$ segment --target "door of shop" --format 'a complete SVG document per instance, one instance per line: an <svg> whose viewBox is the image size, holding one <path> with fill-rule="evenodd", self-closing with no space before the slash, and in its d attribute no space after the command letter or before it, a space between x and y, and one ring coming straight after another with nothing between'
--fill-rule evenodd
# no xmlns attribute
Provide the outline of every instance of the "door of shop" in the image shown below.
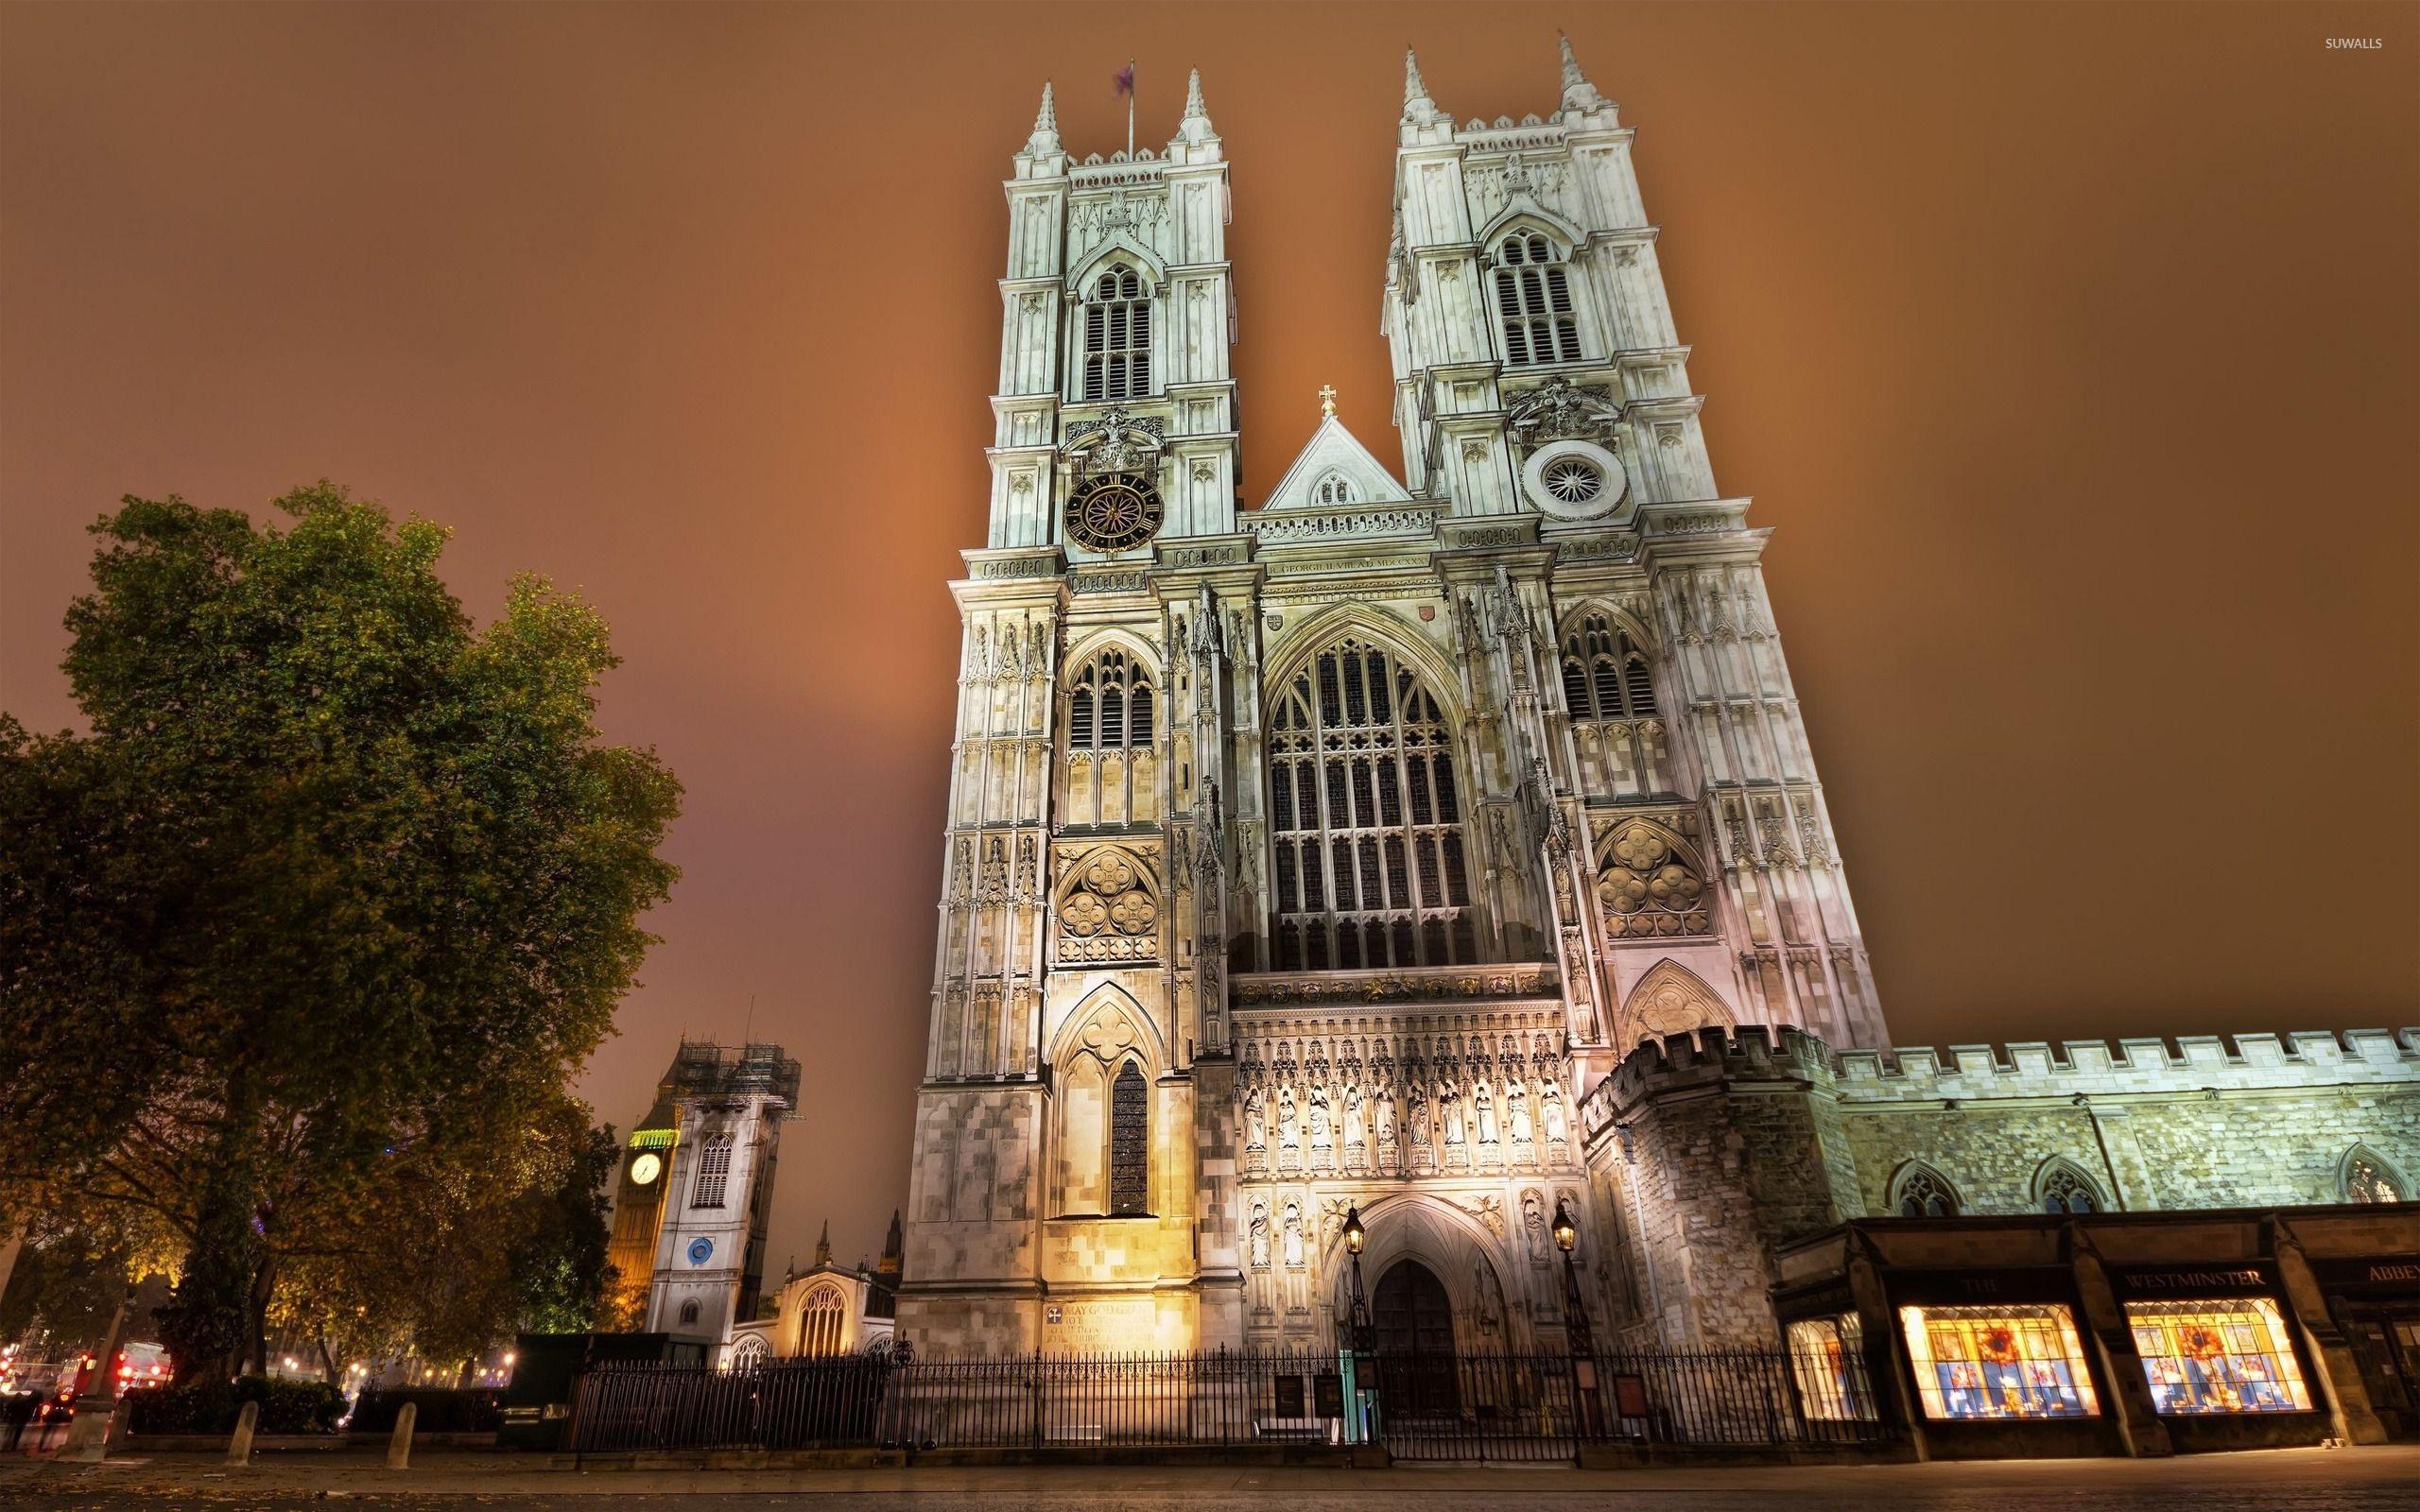
<svg viewBox="0 0 2420 1512"><path fill-rule="evenodd" d="M2420 1303L2340 1300L2340 1314L2375 1411L2390 1435L2399 1440L2420 1440Z"/></svg>

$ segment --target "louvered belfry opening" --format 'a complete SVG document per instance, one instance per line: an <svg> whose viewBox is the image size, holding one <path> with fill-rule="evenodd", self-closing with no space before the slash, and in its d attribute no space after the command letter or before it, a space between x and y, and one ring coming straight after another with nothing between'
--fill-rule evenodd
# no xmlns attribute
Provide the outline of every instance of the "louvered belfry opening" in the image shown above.
<svg viewBox="0 0 2420 1512"><path fill-rule="evenodd" d="M1499 315L1505 334L1507 364L1517 367L1580 361L1582 353L1567 272L1545 236L1530 234L1507 237L1498 247L1495 281Z"/></svg>
<svg viewBox="0 0 2420 1512"><path fill-rule="evenodd" d="M1149 1171L1148 1085L1136 1062L1127 1060L1113 1082L1111 1103L1111 1214L1119 1216L1146 1214L1149 1211Z"/></svg>
<svg viewBox="0 0 2420 1512"><path fill-rule="evenodd" d="M1135 271L1118 266L1103 273L1096 286L1094 300L1085 306L1084 361L1082 397L1085 402L1122 401L1147 397L1150 391L1151 304Z"/></svg>
<svg viewBox="0 0 2420 1512"><path fill-rule="evenodd" d="M1450 729L1435 697L1392 652L1360 640L1346 640L1317 654L1278 700L1269 738L1275 907L1274 957L1278 970L1343 970L1466 963L1478 959Z"/></svg>
<svg viewBox="0 0 2420 1512"><path fill-rule="evenodd" d="M1132 665L1122 651L1112 650L1102 653L1080 669L1069 695L1067 744L1070 751L1148 747L1153 740L1153 693L1144 670Z"/></svg>
<svg viewBox="0 0 2420 1512"><path fill-rule="evenodd" d="M1647 656L1604 615L1590 615L1564 640L1562 664L1566 705L1576 720L1608 720L1652 717L1657 712Z"/></svg>

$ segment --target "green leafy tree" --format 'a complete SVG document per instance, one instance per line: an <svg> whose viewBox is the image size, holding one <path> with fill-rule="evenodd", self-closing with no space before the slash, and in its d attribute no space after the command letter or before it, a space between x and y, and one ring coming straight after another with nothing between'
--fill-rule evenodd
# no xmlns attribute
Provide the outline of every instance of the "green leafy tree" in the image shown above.
<svg viewBox="0 0 2420 1512"><path fill-rule="evenodd" d="M277 501L290 523L258 527L242 513L131 498L95 525L94 592L71 605L68 672L91 733L35 736L0 715L0 1006L17 1045L0 1063L0 1170L36 1189L35 1207L99 1202L141 1209L170 1228L183 1247L174 1301L158 1318L182 1374L225 1372L262 1357L264 1328L287 1269L366 1262L360 1214L431 1212L458 1197L466 1245L508 1243L477 1218L558 1189L574 1160L535 1154L566 1139L568 1076L603 1038L651 939L640 920L677 875L655 852L678 808L679 785L650 752L603 744L593 723L596 680L616 662L597 614L536 576L514 581L500 619L476 628L436 574L446 532L320 484Z"/></svg>

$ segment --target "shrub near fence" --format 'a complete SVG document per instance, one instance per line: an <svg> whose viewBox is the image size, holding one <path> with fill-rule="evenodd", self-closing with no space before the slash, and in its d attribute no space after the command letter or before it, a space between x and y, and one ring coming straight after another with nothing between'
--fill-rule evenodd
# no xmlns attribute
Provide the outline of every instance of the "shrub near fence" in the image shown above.
<svg viewBox="0 0 2420 1512"><path fill-rule="evenodd" d="M183 1386L152 1386L126 1392L130 1432L149 1434L228 1434L233 1431L242 1405L250 1400L261 1403L256 1432L263 1434L333 1434L346 1403L343 1395L326 1383L250 1376L233 1381L199 1381Z"/></svg>
<svg viewBox="0 0 2420 1512"><path fill-rule="evenodd" d="M408 1402L417 1405L416 1433L494 1433L501 1425L502 1388L367 1388L362 1390L347 1426L349 1433L384 1435L391 1433L401 1407Z"/></svg>
<svg viewBox="0 0 2420 1512"><path fill-rule="evenodd" d="M732 1370L640 1365L603 1365L578 1379L565 1446L579 1453L666 1450L873 1448L1027 1450L1321 1443L1344 1440L1348 1403L1339 1357L1331 1351L1214 1351L1120 1356L1043 1355L912 1361L856 1356L770 1362ZM1795 1358L1778 1351L1568 1355L1363 1356L1356 1384L1374 1392L1378 1435L1397 1459L1549 1461L1575 1457L1583 1442L1738 1448L1876 1444L1893 1439L1856 1356Z"/></svg>

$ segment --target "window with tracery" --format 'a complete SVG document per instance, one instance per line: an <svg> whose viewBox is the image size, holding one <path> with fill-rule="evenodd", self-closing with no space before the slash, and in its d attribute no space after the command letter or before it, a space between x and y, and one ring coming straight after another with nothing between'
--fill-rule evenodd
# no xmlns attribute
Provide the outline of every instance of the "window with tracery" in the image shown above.
<svg viewBox="0 0 2420 1512"><path fill-rule="evenodd" d="M1149 1212L1149 1171L1148 1087L1137 1063L1128 1060L1113 1082L1111 1104L1111 1214L1115 1215L1137 1215Z"/></svg>
<svg viewBox="0 0 2420 1512"><path fill-rule="evenodd" d="M2062 1162L2046 1173L2040 1184L2040 1203L2042 1211L2048 1213L2091 1213L2102 1211L2100 1196L2093 1183L2074 1167Z"/></svg>
<svg viewBox="0 0 2420 1512"><path fill-rule="evenodd" d="M1152 686L1142 669L1132 664L1124 652L1113 649L1100 652L1078 672L1070 691L1067 743L1069 750L1094 750L1149 747L1152 744L1154 705Z"/></svg>
<svg viewBox="0 0 2420 1512"><path fill-rule="evenodd" d="M1942 1218L1957 1215L1958 1199L1945 1179L1928 1169L1916 1166L1904 1173L1895 1185L1893 1210L1898 1216L1917 1218Z"/></svg>
<svg viewBox="0 0 2420 1512"><path fill-rule="evenodd" d="M1494 276L1497 306L1504 332L1507 364L1518 367L1582 360L1576 315L1566 271L1547 238L1537 233L1509 235L1497 248Z"/></svg>
<svg viewBox="0 0 2420 1512"><path fill-rule="evenodd" d="M2356 1203L2396 1203L2408 1200L2402 1180L2382 1160L2364 1150L2357 1150L2345 1160L2342 1182L2345 1201Z"/></svg>
<svg viewBox="0 0 2420 1512"><path fill-rule="evenodd" d="M1084 307L1082 400L1089 402L1130 400L1148 396L1150 390L1151 334L1150 299L1133 269L1121 266L1105 270L1095 286L1094 297Z"/></svg>
<svg viewBox="0 0 2420 1512"><path fill-rule="evenodd" d="M1354 490L1349 481L1340 474L1331 473L1322 480L1313 492L1314 501L1322 505L1335 505L1351 503L1354 499Z"/></svg>
<svg viewBox="0 0 2420 1512"><path fill-rule="evenodd" d="M838 1289L827 1286L818 1288L808 1295L801 1314L799 1354L806 1356L831 1355L841 1351L846 1312L845 1299Z"/></svg>
<svg viewBox="0 0 2420 1512"><path fill-rule="evenodd" d="M1693 859L1677 848L1667 832L1649 822L1634 820L1623 826L1607 845L1596 886L1610 936L1616 938L1643 938L1710 934L1712 929L1703 879Z"/></svg>
<svg viewBox="0 0 2420 1512"><path fill-rule="evenodd" d="M726 1133L708 1137L700 1146L699 1165L693 1184L692 1207L698 1209L719 1209L726 1205L726 1191L732 1158L732 1137Z"/></svg>
<svg viewBox="0 0 2420 1512"><path fill-rule="evenodd" d="M1658 713L1647 655L1604 615L1588 615L1564 641L1562 668L1566 703L1574 720L1602 721L1651 717Z"/></svg>
<svg viewBox="0 0 2420 1512"><path fill-rule="evenodd" d="M1274 891L1274 957L1279 970L1324 970L1461 963L1477 959L1451 732L1438 700L1397 655L1354 638L1319 652L1277 698L1268 740Z"/></svg>

